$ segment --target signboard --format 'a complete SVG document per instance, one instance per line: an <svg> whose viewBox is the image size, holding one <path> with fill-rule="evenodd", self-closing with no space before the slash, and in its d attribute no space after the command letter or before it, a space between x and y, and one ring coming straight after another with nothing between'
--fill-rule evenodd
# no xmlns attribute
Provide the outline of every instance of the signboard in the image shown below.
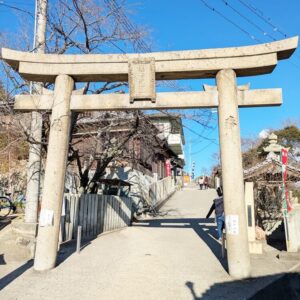
<svg viewBox="0 0 300 300"><path fill-rule="evenodd" d="M43 227L52 226L53 226L54 212L53 210L46 209L42 209L40 213L39 224L39 226Z"/></svg>
<svg viewBox="0 0 300 300"><path fill-rule="evenodd" d="M193 180L195 176L195 161L193 161L192 165L191 176L192 181Z"/></svg>
<svg viewBox="0 0 300 300"><path fill-rule="evenodd" d="M129 70L128 76L129 80L130 102L132 103L136 100L150 100L154 103L156 98L155 81L155 62L154 58L140 58L138 59L129 60L129 66L128 70Z"/></svg>
<svg viewBox="0 0 300 300"><path fill-rule="evenodd" d="M190 176L188 175L183 175L183 179L185 187L186 186L186 184L187 186L190 181Z"/></svg>
<svg viewBox="0 0 300 300"><path fill-rule="evenodd" d="M229 215L225 216L225 221L226 233L229 234L234 235L238 235L239 233L239 220L238 215Z"/></svg>

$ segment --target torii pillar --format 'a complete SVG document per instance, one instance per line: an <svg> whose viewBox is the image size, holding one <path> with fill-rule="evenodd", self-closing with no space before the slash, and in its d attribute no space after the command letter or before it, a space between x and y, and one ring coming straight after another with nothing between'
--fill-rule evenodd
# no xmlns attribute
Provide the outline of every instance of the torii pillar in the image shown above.
<svg viewBox="0 0 300 300"><path fill-rule="evenodd" d="M228 264L230 274L237 278L246 278L250 276L250 262L247 227L245 215L244 192L244 186L242 160L241 147L240 131L238 109L237 93L236 74L232 69L226 69L218 72L216 78L219 104L218 108L219 116L219 134L222 170L225 218Z"/></svg>
<svg viewBox="0 0 300 300"><path fill-rule="evenodd" d="M53 107L51 116L50 131L45 172L42 207L40 217L34 264L34 269L38 271L43 271L55 267L56 263L57 252L60 224L62 205L62 201L64 194L64 189L66 169L68 151L69 147L69 136L71 120L71 115L70 104L71 96L74 85L74 81L69 75L60 75L56 77L55 84Z"/></svg>
<svg viewBox="0 0 300 300"><path fill-rule="evenodd" d="M243 178L238 107L265 106L278 105L282 103L281 89L254 90L238 89L235 77L258 75L272 72L279 60L289 58L298 46L298 37L288 39L260 45L220 49L162 52L141 54L113 55L68 55L34 54L2 49L2 58L23 76L23 78L37 82L55 82L54 95L20 95L16 97L15 108L22 111L43 110L52 110L51 124L42 207L40 216L34 269L42 271L54 268L56 261L61 208L62 203L69 137L70 115L71 111L83 112L88 111L150 109L218 108L224 197L229 275L238 279L250 277L250 263L245 212ZM195 92L155 93L155 80L216 78L217 89ZM130 94L79 95L72 92L74 82L96 81L125 81L129 81Z"/></svg>

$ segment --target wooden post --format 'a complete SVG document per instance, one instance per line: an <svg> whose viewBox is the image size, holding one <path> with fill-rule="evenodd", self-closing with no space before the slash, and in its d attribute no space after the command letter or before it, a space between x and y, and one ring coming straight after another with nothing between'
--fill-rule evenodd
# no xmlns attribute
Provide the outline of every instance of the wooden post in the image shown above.
<svg viewBox="0 0 300 300"><path fill-rule="evenodd" d="M81 246L81 236L82 226L78 226L77 231L77 240L76 247L76 251L79 255L80 252Z"/></svg>

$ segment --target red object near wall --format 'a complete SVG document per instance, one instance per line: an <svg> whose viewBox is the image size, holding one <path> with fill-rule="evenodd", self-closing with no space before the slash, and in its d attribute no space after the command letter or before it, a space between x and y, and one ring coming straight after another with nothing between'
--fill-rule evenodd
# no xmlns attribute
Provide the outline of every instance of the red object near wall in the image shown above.
<svg viewBox="0 0 300 300"><path fill-rule="evenodd" d="M167 162L165 163L166 167L166 174L167 178L169 176L171 176L171 169L170 160L169 159L165 161Z"/></svg>
<svg viewBox="0 0 300 300"><path fill-rule="evenodd" d="M281 152L282 173L283 177L283 190L285 201L286 208L289 213L292 209L292 206L289 198L289 194L288 189L286 184L287 176L287 172L288 156L288 150L283 148Z"/></svg>

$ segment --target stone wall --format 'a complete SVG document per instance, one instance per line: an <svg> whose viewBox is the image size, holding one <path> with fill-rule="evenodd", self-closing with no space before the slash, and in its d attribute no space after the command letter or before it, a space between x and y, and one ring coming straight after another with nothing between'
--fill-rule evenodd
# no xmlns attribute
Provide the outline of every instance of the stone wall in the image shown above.
<svg viewBox="0 0 300 300"><path fill-rule="evenodd" d="M136 169L130 167L121 168L107 169L106 178L118 178L131 184L132 184L130 192L130 196L133 201L136 208L141 207L145 205L150 204L149 192L151 184L153 184L155 180L151 175Z"/></svg>

